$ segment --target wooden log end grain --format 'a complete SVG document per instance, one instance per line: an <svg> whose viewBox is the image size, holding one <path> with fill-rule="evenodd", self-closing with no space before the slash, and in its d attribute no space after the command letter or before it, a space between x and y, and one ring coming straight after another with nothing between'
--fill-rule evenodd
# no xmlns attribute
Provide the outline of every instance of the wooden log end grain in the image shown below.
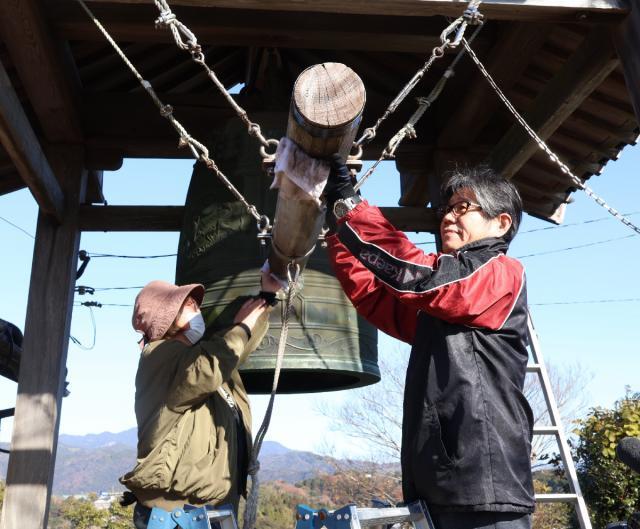
<svg viewBox="0 0 640 529"><path fill-rule="evenodd" d="M301 73L294 86L287 135L312 157L325 158L336 152L340 152L346 159L358 129L366 99L364 84L358 75L346 65L338 63L323 63L312 66Z"/></svg>

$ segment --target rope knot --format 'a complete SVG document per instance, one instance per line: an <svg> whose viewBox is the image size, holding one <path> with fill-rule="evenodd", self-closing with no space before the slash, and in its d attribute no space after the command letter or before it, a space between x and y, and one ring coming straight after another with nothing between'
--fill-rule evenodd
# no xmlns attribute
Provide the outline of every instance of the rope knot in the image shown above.
<svg viewBox="0 0 640 529"><path fill-rule="evenodd" d="M174 23L176 19L176 15L170 10L166 11L161 11L159 16L155 21L155 25L156 29L169 26Z"/></svg>
<svg viewBox="0 0 640 529"><path fill-rule="evenodd" d="M165 118L169 118L173 113L173 109L172 105L166 105L160 106L160 112L161 116Z"/></svg>
<svg viewBox="0 0 640 529"><path fill-rule="evenodd" d="M248 467L248 473L252 478L256 475L257 475L260 469L260 462L257 460L253 461L251 461Z"/></svg>

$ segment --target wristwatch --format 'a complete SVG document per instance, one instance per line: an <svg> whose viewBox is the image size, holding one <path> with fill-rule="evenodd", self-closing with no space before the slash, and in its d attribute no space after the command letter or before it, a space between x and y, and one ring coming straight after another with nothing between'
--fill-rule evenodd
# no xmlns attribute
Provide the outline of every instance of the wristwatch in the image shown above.
<svg viewBox="0 0 640 529"><path fill-rule="evenodd" d="M357 195L348 198L342 199L338 199L334 204L333 208L333 212L336 218L341 218L354 208L358 204L363 200Z"/></svg>

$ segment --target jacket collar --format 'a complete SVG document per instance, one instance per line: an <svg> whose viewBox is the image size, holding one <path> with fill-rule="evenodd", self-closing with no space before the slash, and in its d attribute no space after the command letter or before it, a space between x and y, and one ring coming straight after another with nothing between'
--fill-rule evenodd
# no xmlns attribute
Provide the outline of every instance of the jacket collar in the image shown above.
<svg viewBox="0 0 640 529"><path fill-rule="evenodd" d="M484 250L492 252L506 254L508 249L509 245L503 238L499 237L495 238L486 238L475 241L461 247L456 253L456 255L469 251L473 251Z"/></svg>

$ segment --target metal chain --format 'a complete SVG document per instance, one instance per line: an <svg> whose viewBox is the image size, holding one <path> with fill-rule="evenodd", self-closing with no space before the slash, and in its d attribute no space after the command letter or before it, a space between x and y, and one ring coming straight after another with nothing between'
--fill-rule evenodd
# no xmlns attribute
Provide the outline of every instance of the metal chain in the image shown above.
<svg viewBox="0 0 640 529"><path fill-rule="evenodd" d="M250 491L246 503L244 515L243 529L254 529L257 516L257 511L259 496L259 481L258 477L259 467L258 457L265 437L269 427L272 414L280 376L288 334L289 320L291 314L292 302L297 292L297 286L301 270L300 265L292 261L288 264L287 269L288 286L286 295L285 306L282 318L282 325L279 339L274 376L270 397L262 423L256 435L249 465L249 474L252 478Z"/></svg>
<svg viewBox="0 0 640 529"><path fill-rule="evenodd" d="M449 24L440 35L441 46L437 46L433 49L430 57L403 88L389 105L383 114L372 127L366 128L363 134L354 144L355 147L359 147L372 141L376 136L379 126L390 116L430 69L434 62L443 57L447 48L456 48L462 40L465 32L468 25L476 25L482 23L483 17L478 10L481 0L471 0L468 5L463 15L459 17ZM455 36L453 40L449 38L455 31Z"/></svg>
<svg viewBox="0 0 640 529"><path fill-rule="evenodd" d="M429 108L441 94L448 80L455 75L455 68L466 51L463 47L451 63L438 82L431 91L427 97L417 97L418 107L407 122L391 139L383 150L379 158L358 181L353 187L356 191L362 186L373 173L379 164L386 159L394 159L396 150L405 138L413 139L417 137L415 126ZM483 27L480 21L478 26L468 41L473 42Z"/></svg>
<svg viewBox="0 0 640 529"><path fill-rule="evenodd" d="M208 149L189 134L183 126L173 115L173 107L162 102L149 81L145 80L111 36L83 0L76 0L92 20L143 87L157 106L162 117L168 120L180 136L179 147L188 146L195 158L200 161L219 178L234 196L244 205L247 210L256 220L260 232L266 232L270 227L270 222L267 216L260 214L255 206L249 203L233 184L229 180L210 157Z"/></svg>
<svg viewBox="0 0 640 529"><path fill-rule="evenodd" d="M599 205L608 211L609 213L638 234L640 234L640 227L636 226L633 222L608 204L578 177L570 169L549 147L538 135L511 103L481 62L467 41L463 39L463 44L467 52L503 103L542 151L546 153L550 160L560 168L561 172L568 176L575 185L584 192Z"/></svg>
<svg viewBox="0 0 640 529"><path fill-rule="evenodd" d="M249 134L257 139L261 144L260 153L263 158L273 157L279 143L277 139L268 139L262 134L260 126L250 120L247 113L233 98L226 88L206 62L205 56L195 34L184 24L180 21L172 11L166 0L153 0L160 13L155 22L156 28L161 27L169 28L178 47L190 53L192 60L202 67L216 87L246 126ZM272 153L266 153L269 146L274 148Z"/></svg>

